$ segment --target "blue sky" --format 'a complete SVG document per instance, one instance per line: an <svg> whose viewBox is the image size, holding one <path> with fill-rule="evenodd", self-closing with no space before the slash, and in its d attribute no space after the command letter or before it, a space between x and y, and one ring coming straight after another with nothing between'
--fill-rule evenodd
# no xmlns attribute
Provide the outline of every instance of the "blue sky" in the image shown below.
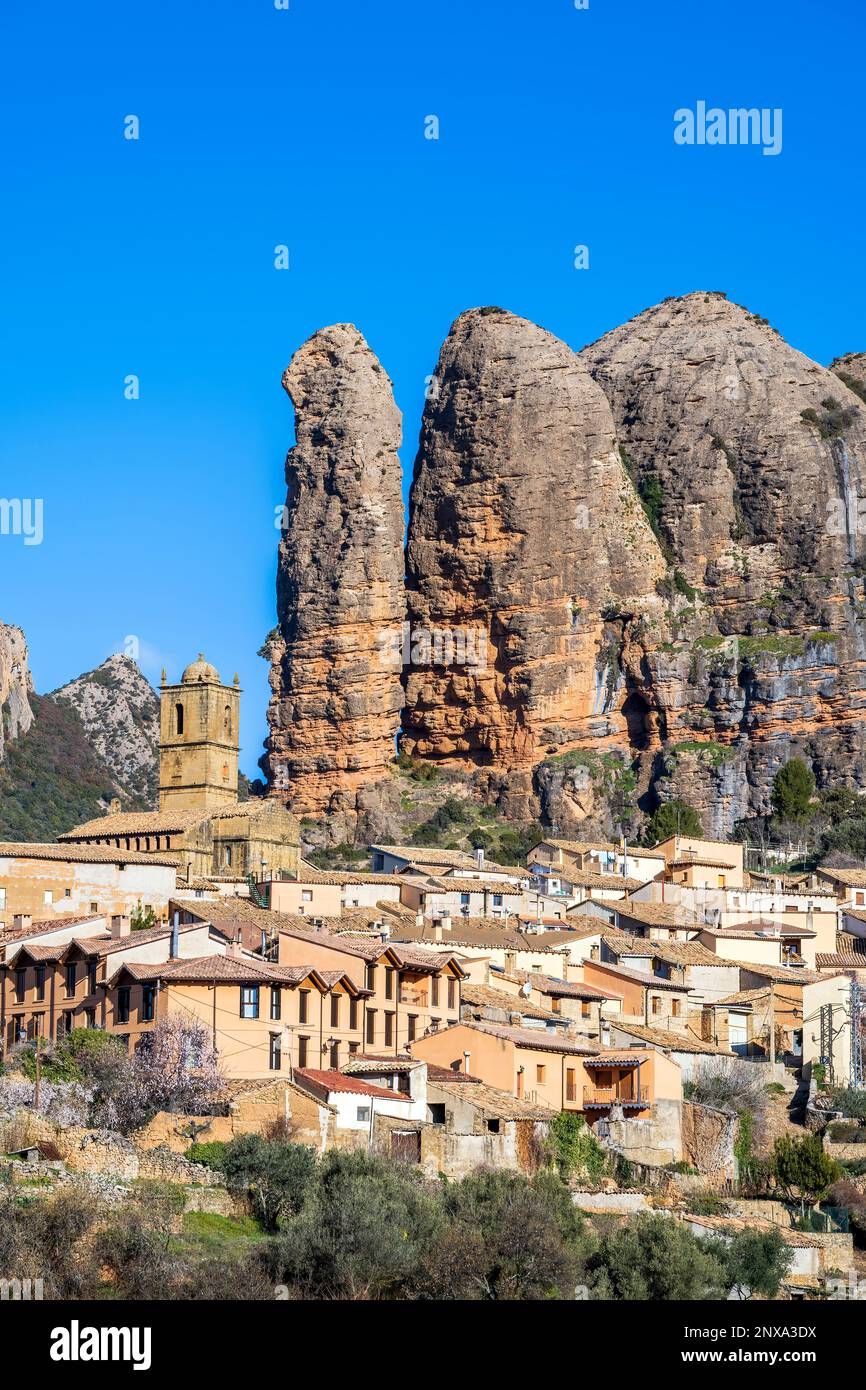
<svg viewBox="0 0 866 1390"><path fill-rule="evenodd" d="M25 627L37 690L46 691L96 664L131 635L139 639L146 675L176 674L200 650L244 686L242 767L253 776L265 732L266 666L255 653L274 620L275 510L284 500L283 458L292 441L292 412L279 378L293 351L317 326L354 321L390 373L404 418L403 467L411 474L426 381L451 322L464 308L494 302L535 320L577 348L666 295L718 288L766 317L796 346L821 361L866 347L862 79L866 11L859 0L731 0L710 7L690 0L594 0L581 12L568 0L292 0L286 12L267 0L68 3L7 5L0 45L4 296L0 390L0 496L44 499L43 544L0 535L0 620ZM697 104L783 109L783 152L773 158L754 147L677 147L673 111ZM289 245L290 270L274 270L275 245ZM124 117L139 116L140 140L123 139ZM573 269L575 245L589 246L589 270ZM124 379L139 376L140 399L124 399ZM423 138L428 115L439 117L439 140Z"/></svg>

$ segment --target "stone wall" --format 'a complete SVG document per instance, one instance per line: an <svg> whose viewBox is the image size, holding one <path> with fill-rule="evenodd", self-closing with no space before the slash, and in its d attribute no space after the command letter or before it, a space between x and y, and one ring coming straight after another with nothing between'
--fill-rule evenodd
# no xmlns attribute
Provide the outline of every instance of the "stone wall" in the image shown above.
<svg viewBox="0 0 866 1390"><path fill-rule="evenodd" d="M737 1166L734 1154L734 1143L736 1135L736 1118L722 1111L708 1106L685 1101L682 1106L682 1158L703 1173L716 1178L736 1178Z"/></svg>

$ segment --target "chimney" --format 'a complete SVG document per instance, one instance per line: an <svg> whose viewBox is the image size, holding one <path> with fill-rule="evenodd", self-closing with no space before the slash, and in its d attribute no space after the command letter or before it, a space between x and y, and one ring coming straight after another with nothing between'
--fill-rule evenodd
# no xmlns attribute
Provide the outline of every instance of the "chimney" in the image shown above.
<svg viewBox="0 0 866 1390"><path fill-rule="evenodd" d="M595 960L599 960L599 943L593 943L590 948L590 959Z"/></svg>
<svg viewBox="0 0 866 1390"><path fill-rule="evenodd" d="M226 949L225 955L232 959L239 959L244 958L244 949L240 940L234 940Z"/></svg>
<svg viewBox="0 0 866 1390"><path fill-rule="evenodd" d="M32 925L32 915L28 914L13 914L13 930L28 930Z"/></svg>
<svg viewBox="0 0 866 1390"><path fill-rule="evenodd" d="M439 927L440 926L443 932L450 932L452 929L452 919L450 913L446 913L437 919Z"/></svg>
<svg viewBox="0 0 866 1390"><path fill-rule="evenodd" d="M178 911L175 911L173 919L170 946L170 959L176 959L179 954L179 921L180 915Z"/></svg>
<svg viewBox="0 0 866 1390"><path fill-rule="evenodd" d="M463 1069L465 1074L469 1074L471 1055L470 1051L463 1051L463 1057L464 1067Z"/></svg>
<svg viewBox="0 0 866 1390"><path fill-rule="evenodd" d="M130 916L118 914L111 917L111 938L118 939L129 936L131 931L131 925Z"/></svg>
<svg viewBox="0 0 866 1390"><path fill-rule="evenodd" d="M119 798L115 797L110 800L109 809L108 814L113 816L121 814L121 802Z"/></svg>
<svg viewBox="0 0 866 1390"><path fill-rule="evenodd" d="M423 911L417 911L415 917L415 925L420 928L424 926L424 920L425 920Z"/></svg>
<svg viewBox="0 0 866 1390"><path fill-rule="evenodd" d="M433 925L433 931L434 941L441 942L443 938L443 933L440 919L436 920Z"/></svg>
<svg viewBox="0 0 866 1390"><path fill-rule="evenodd" d="M480 871L484 865L484 851L483 847L476 848L476 866Z"/></svg>

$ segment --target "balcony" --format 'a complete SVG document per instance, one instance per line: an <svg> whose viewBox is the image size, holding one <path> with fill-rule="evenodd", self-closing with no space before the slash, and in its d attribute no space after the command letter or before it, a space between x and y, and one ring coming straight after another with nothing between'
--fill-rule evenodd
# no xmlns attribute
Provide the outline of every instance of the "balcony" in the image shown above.
<svg viewBox="0 0 866 1390"><path fill-rule="evenodd" d="M626 1083L619 1086L605 1087L583 1087L583 1108L601 1108L608 1107L615 1103L642 1108L649 1106L650 1102L649 1088Z"/></svg>

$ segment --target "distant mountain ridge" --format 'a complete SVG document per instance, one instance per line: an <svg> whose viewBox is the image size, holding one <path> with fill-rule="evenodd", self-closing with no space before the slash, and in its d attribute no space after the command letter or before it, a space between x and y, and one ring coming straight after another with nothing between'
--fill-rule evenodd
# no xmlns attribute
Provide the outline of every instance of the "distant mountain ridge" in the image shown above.
<svg viewBox="0 0 866 1390"><path fill-rule="evenodd" d="M132 659L122 654L114 654L92 671L82 675L51 693L51 700L72 707L79 716L86 739L111 775L121 797L155 807L158 797L159 698Z"/></svg>

